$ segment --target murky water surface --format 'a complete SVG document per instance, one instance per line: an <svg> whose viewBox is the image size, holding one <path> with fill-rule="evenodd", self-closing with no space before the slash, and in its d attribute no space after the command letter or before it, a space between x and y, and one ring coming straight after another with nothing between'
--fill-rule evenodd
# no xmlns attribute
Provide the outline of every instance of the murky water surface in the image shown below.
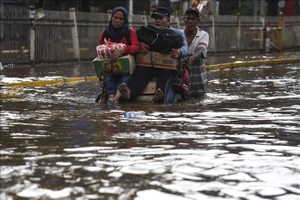
<svg viewBox="0 0 300 200"><path fill-rule="evenodd" d="M241 68L230 70L208 72L209 86L207 97L201 101L193 99L180 105L173 106L155 105L145 101L123 104L113 107L95 104L94 100L99 90L97 82L89 82L59 86L37 87L26 87L18 91L20 98L1 100L1 169L0 174L1 184L0 199L133 199L137 200L154 199L200 199L230 199L253 200L271 199L280 200L300 200L300 158L300 64L286 64L284 65ZM50 68L40 73L38 68L17 68L6 71L11 76L18 74L40 76L59 76L57 68ZM65 76L94 75L93 69L89 66L66 69ZM141 111L145 111L145 115L138 118L124 118L123 114L128 111Z"/></svg>

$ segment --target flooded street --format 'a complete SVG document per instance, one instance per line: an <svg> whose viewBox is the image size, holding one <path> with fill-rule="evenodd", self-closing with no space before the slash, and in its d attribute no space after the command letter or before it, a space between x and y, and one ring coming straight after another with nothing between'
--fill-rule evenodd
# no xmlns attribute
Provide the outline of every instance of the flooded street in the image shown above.
<svg viewBox="0 0 300 200"><path fill-rule="evenodd" d="M179 105L156 105L145 100L140 102L120 104L114 107L93 103L100 89L98 82L87 82L57 86L19 88L18 98L1 99L1 149L0 194L1 200L22 199L72 199L81 200L85 199L124 200L130 199L139 200L155 199L186 200L226 199L245 200L300 200L300 63L269 66L245 67L233 69L208 71L208 96L203 100L192 99ZM48 68L13 67L6 70L6 77L85 76L95 76L91 63L85 65L52 67ZM127 118L123 115L129 111L144 111L144 115L133 118Z"/></svg>

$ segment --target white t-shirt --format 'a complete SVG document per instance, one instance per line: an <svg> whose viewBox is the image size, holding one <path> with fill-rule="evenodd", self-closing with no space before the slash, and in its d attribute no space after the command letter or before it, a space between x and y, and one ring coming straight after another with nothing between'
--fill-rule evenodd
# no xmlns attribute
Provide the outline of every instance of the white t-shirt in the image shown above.
<svg viewBox="0 0 300 200"><path fill-rule="evenodd" d="M209 34L205 31L201 30L198 26L197 28L197 33L192 42L189 46L189 49L188 54L191 55L192 55L199 52L200 51L202 51L204 58L206 57L207 49L208 49L209 39ZM184 32L184 28L182 31Z"/></svg>

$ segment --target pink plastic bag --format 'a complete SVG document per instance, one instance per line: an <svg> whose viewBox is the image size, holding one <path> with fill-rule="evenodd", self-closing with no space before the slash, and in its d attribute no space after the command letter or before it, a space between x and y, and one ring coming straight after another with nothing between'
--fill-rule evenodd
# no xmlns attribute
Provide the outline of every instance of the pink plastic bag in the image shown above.
<svg viewBox="0 0 300 200"><path fill-rule="evenodd" d="M97 46L96 49L98 57L98 59L107 59L111 58L113 50L121 48L124 48L126 45L122 43L118 43L112 42L109 40L108 41L104 41L104 44L100 45Z"/></svg>

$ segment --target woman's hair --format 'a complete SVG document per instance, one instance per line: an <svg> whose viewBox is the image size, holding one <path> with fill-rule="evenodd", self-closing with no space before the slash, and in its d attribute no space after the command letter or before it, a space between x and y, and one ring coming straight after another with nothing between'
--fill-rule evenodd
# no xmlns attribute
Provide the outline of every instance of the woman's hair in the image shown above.
<svg viewBox="0 0 300 200"><path fill-rule="evenodd" d="M108 32L108 38L109 38L114 41L118 41L122 39L126 35L127 31L129 28L128 16L128 12L124 7L120 6L117 7L113 9L113 10L109 24L107 34ZM113 27L112 22L113 17L117 11L122 11L124 15L124 22L123 26L117 29Z"/></svg>

